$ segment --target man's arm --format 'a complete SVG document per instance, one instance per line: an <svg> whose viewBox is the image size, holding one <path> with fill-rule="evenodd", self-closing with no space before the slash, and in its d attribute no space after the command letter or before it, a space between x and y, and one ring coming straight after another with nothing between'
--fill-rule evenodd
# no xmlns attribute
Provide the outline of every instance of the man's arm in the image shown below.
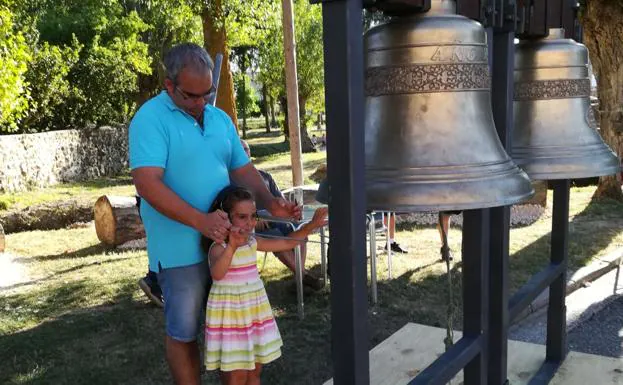
<svg viewBox="0 0 623 385"><path fill-rule="evenodd" d="M254 193L256 199L262 203L265 207L269 207L270 204L274 197L267 187L262 177L253 164L249 162L245 165L230 172L230 177L237 185L245 187Z"/></svg>
<svg viewBox="0 0 623 385"><path fill-rule="evenodd" d="M162 178L164 170L158 167L141 167L135 169L131 172L135 186L139 195L158 211L164 215L174 220L196 229L208 237L219 243L223 242L227 234L230 224L226 214L220 210L214 213L206 214L196 209L187 203L162 182Z"/></svg>
<svg viewBox="0 0 623 385"><path fill-rule="evenodd" d="M288 218L295 218L299 219L301 216L301 208L294 203L285 201L283 198L277 198L273 196L266 186L260 174L252 163L249 163L230 172L230 177L237 185L242 186L252 191L257 199L270 211L272 215Z"/></svg>

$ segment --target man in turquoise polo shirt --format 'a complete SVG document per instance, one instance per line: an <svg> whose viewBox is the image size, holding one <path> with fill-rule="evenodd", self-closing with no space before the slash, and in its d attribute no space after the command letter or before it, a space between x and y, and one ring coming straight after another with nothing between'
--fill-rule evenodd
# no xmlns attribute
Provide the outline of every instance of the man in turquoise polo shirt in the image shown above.
<svg viewBox="0 0 623 385"><path fill-rule="evenodd" d="M172 48L165 57L166 77L165 90L145 103L136 113L129 127L130 167L138 194L142 197L141 214L145 226L150 270L157 272L165 303L166 345L166 356L173 378L178 385L195 385L200 383L200 370L199 353L196 338L199 333L208 289L211 282L207 260L200 246L200 238L202 234L220 243L226 240L231 225L226 214L222 211L206 214L219 191L230 184L230 180L253 191L257 200L263 203L273 215L285 217L300 217L300 207L272 196L261 177L244 152L232 121L223 111L205 103L213 92L212 77L213 62L205 50L196 44L182 44Z"/></svg>

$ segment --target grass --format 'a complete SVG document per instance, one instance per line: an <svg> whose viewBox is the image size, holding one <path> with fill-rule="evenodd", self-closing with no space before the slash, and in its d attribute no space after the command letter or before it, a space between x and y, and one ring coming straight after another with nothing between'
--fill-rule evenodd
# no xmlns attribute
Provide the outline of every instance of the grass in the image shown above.
<svg viewBox="0 0 623 385"><path fill-rule="evenodd" d="M7 235L8 258L25 272L23 280L0 289L0 384L171 384L163 352L163 319L161 310L149 304L137 287L136 281L146 273L147 259L145 251L118 251L100 246L92 224L81 228L17 233ZM439 262L439 237L435 228L407 224L400 225L396 238L410 250L410 254L393 256L393 278L388 280L386 255L379 251L379 304L368 312L368 346L372 348L410 321L442 327L446 325L446 284L445 265ZM284 340L283 357L265 368L263 379L265 384L318 384L331 377L330 293L327 289L305 298L306 319L300 321L296 316L296 300L291 291L292 275L270 254L261 273ZM594 188L572 188L570 207L569 269L574 270L623 245L623 204L609 200L591 200ZM515 291L532 275L546 266L549 256L551 217L545 215L532 225L512 230L510 236L510 292ZM10 198L20 205L71 196L92 198L107 193L132 194L129 178L124 176L117 179L56 187ZM255 165L272 173L282 189L292 184L288 152L256 157ZM452 267L455 296L455 328L461 323L460 273L460 229L452 228L449 235L455 258ZM304 154L305 177L309 176L324 159L324 153ZM277 144L281 137L265 137L255 129L249 132L251 146ZM317 244L310 244L307 267L313 271L319 271L319 250ZM209 374L204 377L204 384L218 384L216 376ZM0 286L5 273L0 270Z"/></svg>
<svg viewBox="0 0 623 385"><path fill-rule="evenodd" d="M92 226L84 228L17 233L8 235L7 243L15 263L22 265L28 273L28 281L3 289L0 298L0 384L70 384L81 383L104 384L167 384L171 382L163 356L163 326L161 310L150 305L137 289L136 282L145 272L147 259L144 251L113 251L100 246ZM379 252L379 305L369 311L369 347L376 345L409 321L438 326L445 326L446 301L445 268L438 260L439 239L435 228L405 225L398 230L397 238L411 250L408 255L395 255L393 259L394 279L387 279L385 254ZM262 272L285 344L282 358L266 368L262 379L268 384L317 384L331 377L330 330L330 292L326 290L306 298L306 318L302 321L297 320L295 299L291 291L291 274L270 255ZM623 245L623 205L613 201L591 201L592 187L572 190L570 229L570 267L574 269ZM533 225L511 231L511 291L515 290L531 275L546 265L548 259L550 218L545 216ZM460 230L453 227L450 233L451 246L456 257L451 269L455 280L456 314L460 314ZM318 271L319 253L317 245L311 244L307 267ZM267 159L265 165L279 171L278 161L286 159L281 155ZM209 373L204 380L204 384L217 384L215 377ZM460 315L455 325L460 325Z"/></svg>
<svg viewBox="0 0 623 385"><path fill-rule="evenodd" d="M42 189L38 189L21 192L17 194L4 193L0 194L0 214L3 210L16 209L22 209L34 205L48 202L72 199L89 200L95 201L104 191L109 194L116 195L133 195L135 191L131 181L131 177L127 173L117 177L102 178L90 181L61 184Z"/></svg>

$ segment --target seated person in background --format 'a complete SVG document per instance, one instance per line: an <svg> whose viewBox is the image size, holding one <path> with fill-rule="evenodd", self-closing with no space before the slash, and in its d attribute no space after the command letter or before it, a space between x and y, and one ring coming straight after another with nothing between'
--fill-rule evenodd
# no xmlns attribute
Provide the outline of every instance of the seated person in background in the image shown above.
<svg viewBox="0 0 623 385"><path fill-rule="evenodd" d="M265 234L273 236L288 236L293 230L289 225L282 223L268 223L260 220L256 227L256 234ZM295 254L294 249L278 252L273 253L286 267L294 273L295 271ZM283 197L283 196L272 176L268 172L257 169L264 180L267 187L272 194L277 197ZM314 290L320 290L323 286L322 281L305 270L303 270L303 284ZM304 268L306 256L306 243L301 243L301 261ZM250 160L251 158L250 148L247 142L241 139L241 144ZM259 202L257 206L258 211L265 209Z"/></svg>
<svg viewBox="0 0 623 385"><path fill-rule="evenodd" d="M395 226L396 214L391 212L391 215L383 215L378 211L375 215L375 221L380 221L383 216L383 225L389 228L389 236L388 241L390 249L394 252L401 253L408 253L408 250L400 245L395 239ZM316 198L317 201L324 204L328 204L328 199L329 195L328 188L328 184L327 177L320 182Z"/></svg>

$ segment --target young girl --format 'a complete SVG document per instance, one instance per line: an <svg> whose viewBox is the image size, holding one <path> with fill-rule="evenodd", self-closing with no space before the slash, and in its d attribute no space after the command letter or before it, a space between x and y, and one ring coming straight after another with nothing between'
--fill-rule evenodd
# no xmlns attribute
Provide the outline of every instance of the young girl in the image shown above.
<svg viewBox="0 0 623 385"><path fill-rule="evenodd" d="M217 199L216 206L228 214L232 225L226 244L204 244L208 249L210 269L213 280L207 303L205 338L206 342L205 363L208 370L220 370L222 385L260 385L261 366L280 358L282 342L264 286L259 276L256 263L256 251L272 252L290 250L300 242L293 240L254 238L253 233L257 219L255 203L252 194L244 188L230 187ZM303 239L315 229L326 225L327 208L319 208L314 214L313 219L298 230L289 234L291 238Z"/></svg>

